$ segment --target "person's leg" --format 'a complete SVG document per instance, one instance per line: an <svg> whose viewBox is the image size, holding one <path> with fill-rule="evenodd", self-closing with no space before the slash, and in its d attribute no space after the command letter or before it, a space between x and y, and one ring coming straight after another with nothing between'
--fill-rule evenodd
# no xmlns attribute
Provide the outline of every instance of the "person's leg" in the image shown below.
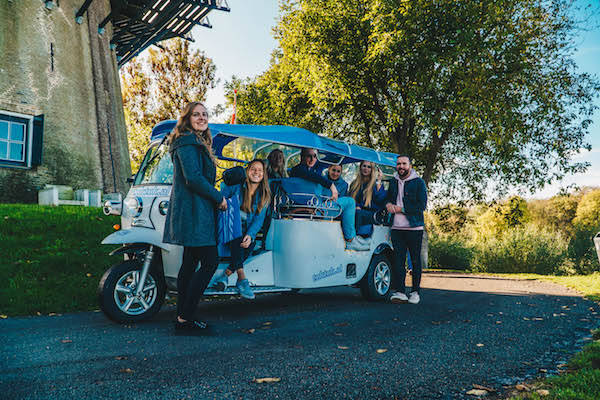
<svg viewBox="0 0 600 400"><path fill-rule="evenodd" d="M355 200L351 197L341 197L336 201L340 206L342 210L342 224L341 222L344 238L348 241L350 241L356 237L355 220L356 205Z"/></svg>
<svg viewBox="0 0 600 400"><path fill-rule="evenodd" d="M406 289L405 283L406 277L406 271L405 267L407 248L407 244L404 235L405 231L397 230L391 230L391 238L394 254L393 272L396 283L397 290L402 293L405 293Z"/></svg>
<svg viewBox="0 0 600 400"><path fill-rule="evenodd" d="M228 243L230 249L231 257L231 261L228 267L225 274L230 275L237 270L243 267L243 251L244 249L240 247L243 238L242 237L235 239Z"/></svg>
<svg viewBox="0 0 600 400"><path fill-rule="evenodd" d="M195 251L196 247L184 247L183 258L182 264L179 271L177 281L178 298L177 301L177 316L182 317L184 310L184 306L186 299L190 282L195 271L199 260Z"/></svg>
<svg viewBox="0 0 600 400"><path fill-rule="evenodd" d="M420 292L420 284L422 272L421 251L423 232L421 229L416 231L405 231L406 233L408 249L410 256L412 264L412 287L411 292Z"/></svg>
<svg viewBox="0 0 600 400"><path fill-rule="evenodd" d="M216 270L218 265L218 255L216 246L205 246L196 248L197 254L202 266L196 271L194 273L188 286L182 318L186 320L190 320L194 318L194 314L199 300L203 294Z"/></svg>

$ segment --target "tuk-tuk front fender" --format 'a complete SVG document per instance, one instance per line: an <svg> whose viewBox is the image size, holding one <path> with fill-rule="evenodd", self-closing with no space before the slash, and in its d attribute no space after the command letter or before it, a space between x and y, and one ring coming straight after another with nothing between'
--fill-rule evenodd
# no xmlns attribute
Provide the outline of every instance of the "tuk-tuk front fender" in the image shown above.
<svg viewBox="0 0 600 400"><path fill-rule="evenodd" d="M121 244L144 243L156 246L166 251L169 251L166 244L162 242L162 238L156 230L145 228L138 228L134 227L134 228L119 230L111 234L104 239L100 244Z"/></svg>

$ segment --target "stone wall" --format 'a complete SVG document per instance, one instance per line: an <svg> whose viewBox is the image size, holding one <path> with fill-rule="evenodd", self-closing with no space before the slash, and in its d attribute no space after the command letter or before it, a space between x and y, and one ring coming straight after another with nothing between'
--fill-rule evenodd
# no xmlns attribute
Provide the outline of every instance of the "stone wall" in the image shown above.
<svg viewBox="0 0 600 400"><path fill-rule="evenodd" d="M42 166L21 173L31 176L40 175L48 176L52 183L69 185L79 188L101 189L106 192L127 190L125 180L130 174L127 139L121 98L117 64L109 45L111 34L110 23L104 35L98 35L97 25L110 11L110 0L94 0L81 25L76 23L74 15L84 0L60 0L58 7L48 11L42 0L0 0L0 100L0 110L29 115L45 114ZM22 172L12 168L0 168L0 185L3 176Z"/></svg>

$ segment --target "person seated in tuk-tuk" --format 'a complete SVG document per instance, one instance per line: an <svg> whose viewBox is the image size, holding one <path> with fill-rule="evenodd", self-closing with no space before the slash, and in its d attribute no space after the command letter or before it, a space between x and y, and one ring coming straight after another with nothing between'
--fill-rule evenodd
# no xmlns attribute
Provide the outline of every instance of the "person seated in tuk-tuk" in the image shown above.
<svg viewBox="0 0 600 400"><path fill-rule="evenodd" d="M290 176L307 180L319 184L332 192L331 199L339 205L342 211L341 218L342 229L347 249L360 251L369 250L370 246L368 241L361 237L356 235L355 222L355 202L353 198L349 197L339 197L339 193L336 186L329 178L322 175L317 166L317 153L316 149L310 148L302 148L300 164L294 167L290 171Z"/></svg>
<svg viewBox="0 0 600 400"><path fill-rule="evenodd" d="M341 165L332 164L328 168L328 177L337 188L339 197L343 197L347 195L348 185L346 181L341 177L342 169Z"/></svg>
<svg viewBox="0 0 600 400"><path fill-rule="evenodd" d="M350 185L349 194L356 202L356 224L359 234L363 234L370 235L374 221L374 216L377 211L382 210L385 206L386 191L381 180L382 173L373 162L367 161L361 161L359 168L359 173Z"/></svg>
<svg viewBox="0 0 600 400"><path fill-rule="evenodd" d="M222 291L226 289L229 276L237 271L237 281L236 286L241 296L248 299L254 299L255 296L244 273L243 264L254 248L256 236L262 227L270 202L271 194L265 166L262 160L253 160L247 165L245 182L230 186L223 184L221 192L226 199L237 195L239 199L242 230L242 237L233 240L228 243L231 254L231 263L222 275L218 276L215 280L215 285Z"/></svg>
<svg viewBox="0 0 600 400"><path fill-rule="evenodd" d="M267 159L268 164L267 167L267 171L268 179L279 179L284 178L288 176L285 167L285 160L283 151L279 149L274 149L268 154Z"/></svg>

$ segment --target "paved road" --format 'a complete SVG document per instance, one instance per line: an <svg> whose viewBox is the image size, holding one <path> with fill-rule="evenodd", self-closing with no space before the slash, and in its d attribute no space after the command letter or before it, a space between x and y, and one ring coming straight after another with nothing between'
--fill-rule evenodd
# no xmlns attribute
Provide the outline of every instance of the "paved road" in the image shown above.
<svg viewBox="0 0 600 400"><path fill-rule="evenodd" d="M418 306L363 302L357 289L345 288L304 291L296 295L264 294L251 303L237 299L211 300L202 303L198 311L216 324L216 335L211 337L174 337L170 322L174 317L174 306L166 307L150 322L127 326L111 323L100 313L85 313L0 320L0 399L220 399L357 398L450 399L470 397L464 394L475 383L502 390L502 386L539 374L540 367L552 371L584 343L589 330L600 323L594 305L566 289L549 283L431 273L424 276L422 302ZM277 383L255 383L254 378L281 378Z"/></svg>

